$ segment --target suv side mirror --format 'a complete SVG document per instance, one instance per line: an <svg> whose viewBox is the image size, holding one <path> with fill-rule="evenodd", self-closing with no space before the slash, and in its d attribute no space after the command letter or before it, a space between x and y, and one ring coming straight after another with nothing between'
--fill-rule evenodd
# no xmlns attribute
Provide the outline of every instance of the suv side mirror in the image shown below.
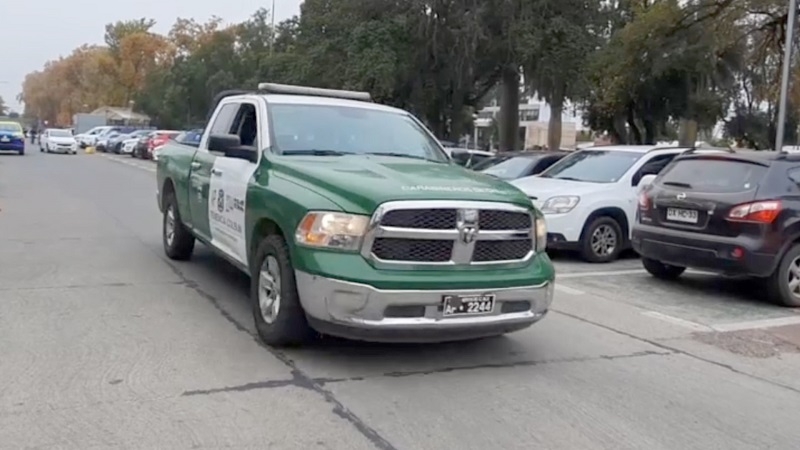
<svg viewBox="0 0 800 450"><path fill-rule="evenodd" d="M641 191L641 190L647 186L648 186L653 183L653 182L657 176L652 174L650 174L642 176L637 185L637 190Z"/></svg>

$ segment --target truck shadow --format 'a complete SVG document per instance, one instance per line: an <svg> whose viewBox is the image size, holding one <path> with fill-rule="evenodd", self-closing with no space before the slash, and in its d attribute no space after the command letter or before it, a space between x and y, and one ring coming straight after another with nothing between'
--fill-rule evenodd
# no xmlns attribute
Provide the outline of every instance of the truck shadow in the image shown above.
<svg viewBox="0 0 800 450"><path fill-rule="evenodd" d="M360 377L374 375L391 375L400 376L413 373L441 372L474 368L502 367L537 364L544 358L538 358L537 343L541 340L532 337L531 333L542 334L537 323L533 328L504 336L446 343L379 343L349 340L331 336L319 335L301 348L273 349L295 363L303 370L309 370L311 377L332 372L335 376L320 378ZM258 339L253 324L249 300L250 278L206 249L198 249L192 261L193 274L189 277L208 293L204 295L210 299L225 317L237 327ZM225 293L221 294L217 287L224 289Z"/></svg>

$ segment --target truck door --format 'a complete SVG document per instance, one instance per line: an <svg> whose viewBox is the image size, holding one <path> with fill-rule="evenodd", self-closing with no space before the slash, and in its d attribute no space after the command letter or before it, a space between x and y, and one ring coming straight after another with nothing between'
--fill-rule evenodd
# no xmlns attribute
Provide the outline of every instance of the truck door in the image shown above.
<svg viewBox="0 0 800 450"><path fill-rule="evenodd" d="M221 155L214 160L210 181L209 216L212 244L245 266L248 266L248 245L245 230L245 216L248 186L259 164L245 157L232 157ZM257 158L267 137L264 132L265 110L260 109L261 105L254 100L238 100L237 111L228 133L239 136L241 144L240 150Z"/></svg>
<svg viewBox="0 0 800 450"><path fill-rule="evenodd" d="M215 161L222 154L209 150L207 137L211 134L227 134L238 111L238 104L226 104L220 106L210 122L191 163L189 179L189 200L190 222L195 232L200 237L208 241L212 240L209 222L209 210L211 174Z"/></svg>

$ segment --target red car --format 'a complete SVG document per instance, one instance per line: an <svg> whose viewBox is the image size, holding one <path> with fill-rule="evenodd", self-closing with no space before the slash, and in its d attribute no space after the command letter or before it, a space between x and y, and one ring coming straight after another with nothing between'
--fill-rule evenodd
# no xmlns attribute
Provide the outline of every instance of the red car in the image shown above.
<svg viewBox="0 0 800 450"><path fill-rule="evenodd" d="M157 159L157 150L169 141L175 138L181 131L169 130L157 130L148 135L145 143L146 147L145 151L140 155L145 159Z"/></svg>

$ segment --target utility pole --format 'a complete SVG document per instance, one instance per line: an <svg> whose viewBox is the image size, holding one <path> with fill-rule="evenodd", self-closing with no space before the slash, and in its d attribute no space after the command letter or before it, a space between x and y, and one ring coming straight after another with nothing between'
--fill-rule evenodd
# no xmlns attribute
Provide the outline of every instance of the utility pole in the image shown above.
<svg viewBox="0 0 800 450"><path fill-rule="evenodd" d="M270 50L270 57L273 53L274 46L275 40L275 0L272 0L271 19L271 27Z"/></svg>
<svg viewBox="0 0 800 450"><path fill-rule="evenodd" d="M794 32L797 16L797 0L789 0L789 8L787 16L786 36L784 57L782 69L782 75L779 105L779 109L775 147L774 151L782 151L784 139L787 103L792 54L794 38Z"/></svg>

